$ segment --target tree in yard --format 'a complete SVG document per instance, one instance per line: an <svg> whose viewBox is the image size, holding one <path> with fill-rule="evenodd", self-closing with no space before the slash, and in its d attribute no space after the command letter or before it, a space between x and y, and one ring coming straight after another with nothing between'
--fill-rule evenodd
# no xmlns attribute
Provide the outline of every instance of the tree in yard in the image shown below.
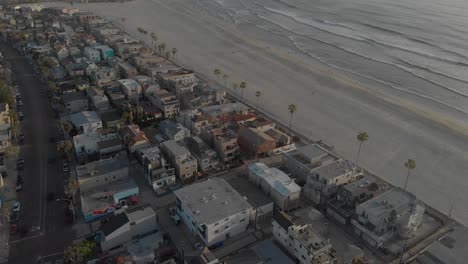
<svg viewBox="0 0 468 264"><path fill-rule="evenodd" d="M404 190L406 190L408 182L408 181L411 171L415 169L416 167L416 161L412 159L408 159L405 163L404 166L408 169L406 179L404 186Z"/></svg>
<svg viewBox="0 0 468 264"><path fill-rule="evenodd" d="M11 108L14 102L13 95L12 95L10 87L3 81L0 80L0 102L3 103L8 103Z"/></svg>
<svg viewBox="0 0 468 264"><path fill-rule="evenodd" d="M17 135L20 130L19 123L18 125L17 118L17 114L15 110L11 109L10 109L8 114L9 114L10 121L11 125L11 132L14 138L15 136L15 139Z"/></svg>
<svg viewBox="0 0 468 264"><path fill-rule="evenodd" d="M229 75L225 74L224 73L222 77L224 81L224 85L225 91L226 93L227 87L227 80L229 77Z"/></svg>
<svg viewBox="0 0 468 264"><path fill-rule="evenodd" d="M256 91L255 95L256 97L257 107L259 107L259 100L261 95L262 95L261 91Z"/></svg>
<svg viewBox="0 0 468 264"><path fill-rule="evenodd" d="M70 177L65 188L65 192L71 195L71 199L74 205L76 193L77 192L79 188L79 184L77 180L74 177Z"/></svg>
<svg viewBox="0 0 468 264"><path fill-rule="evenodd" d="M121 120L125 125L130 124L133 120L133 114L131 110L126 110L122 113L121 117Z"/></svg>
<svg viewBox="0 0 468 264"><path fill-rule="evenodd" d="M178 50L176 49L178 48L172 48L171 53L172 51L173 59L174 61L175 59L175 57Z"/></svg>
<svg viewBox="0 0 468 264"><path fill-rule="evenodd" d="M70 156L73 146L71 142L72 141L66 140L62 140L57 143L57 150L68 157Z"/></svg>
<svg viewBox="0 0 468 264"><path fill-rule="evenodd" d="M237 83L232 83L232 87L235 93L237 91L238 85Z"/></svg>
<svg viewBox="0 0 468 264"><path fill-rule="evenodd" d="M168 51L165 52L165 57L168 59L170 59L170 54L172 54Z"/></svg>
<svg viewBox="0 0 468 264"><path fill-rule="evenodd" d="M52 104L57 105L61 102L61 98L57 96L53 96L51 100L52 102Z"/></svg>
<svg viewBox="0 0 468 264"><path fill-rule="evenodd" d="M221 75L221 70L217 68L215 68L213 72L216 77L217 81L219 78L220 73Z"/></svg>
<svg viewBox="0 0 468 264"><path fill-rule="evenodd" d="M56 84L54 83L56 82L50 81L48 83L48 90L52 93L56 93L58 90L58 88Z"/></svg>
<svg viewBox="0 0 468 264"><path fill-rule="evenodd" d="M86 263L91 260L95 258L97 255L97 250L96 241L84 240L78 244L70 246L64 251L64 262L67 264L79 264Z"/></svg>
<svg viewBox="0 0 468 264"><path fill-rule="evenodd" d="M239 87L241 88L241 101L243 101L243 99L244 91L247 86L246 82L241 82Z"/></svg>
<svg viewBox="0 0 468 264"><path fill-rule="evenodd" d="M289 129L292 130L292 122L293 114L296 112L297 108L295 104L290 104L288 107L288 108L290 115Z"/></svg>
<svg viewBox="0 0 468 264"><path fill-rule="evenodd" d="M165 43L162 43L158 45L159 53L162 55L165 51L166 45Z"/></svg>
<svg viewBox="0 0 468 264"><path fill-rule="evenodd" d="M362 145L365 141L367 141L369 136L368 135L366 132L360 132L357 136L357 140L359 141L359 145L356 158L355 164L357 165L358 163L359 158Z"/></svg>
<svg viewBox="0 0 468 264"><path fill-rule="evenodd" d="M6 219L8 223L10 220L11 214L11 210L10 206L6 203L4 203L0 209L0 224L1 222L3 226L3 219Z"/></svg>
<svg viewBox="0 0 468 264"><path fill-rule="evenodd" d="M68 122L64 122L63 124L62 122L62 127L64 131L64 132L68 134L72 128L72 125Z"/></svg>

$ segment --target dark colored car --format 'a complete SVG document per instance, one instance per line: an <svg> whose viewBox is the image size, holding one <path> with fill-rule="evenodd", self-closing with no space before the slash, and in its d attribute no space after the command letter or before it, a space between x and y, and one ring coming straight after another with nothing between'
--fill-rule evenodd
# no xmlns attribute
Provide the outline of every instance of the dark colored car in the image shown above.
<svg viewBox="0 0 468 264"><path fill-rule="evenodd" d="M47 201L51 201L55 200L56 195L55 194L54 192L49 192L47 195Z"/></svg>
<svg viewBox="0 0 468 264"><path fill-rule="evenodd" d="M23 188L23 182L22 178L20 181L19 179L20 179L19 177L17 181L16 184L16 192L21 191Z"/></svg>
<svg viewBox="0 0 468 264"><path fill-rule="evenodd" d="M25 225L23 225L22 227L21 225L19 232L20 230L20 235L23 237L27 235L29 232L29 227Z"/></svg>
<svg viewBox="0 0 468 264"><path fill-rule="evenodd" d="M48 160L48 164L51 165L56 161L56 158L54 157L49 157Z"/></svg>
<svg viewBox="0 0 468 264"><path fill-rule="evenodd" d="M17 164L17 169L19 170L23 170L24 168L24 158L20 157L19 159L18 157Z"/></svg>
<svg viewBox="0 0 468 264"><path fill-rule="evenodd" d="M24 140L25 140L24 134L20 134L18 138L18 143L20 144L24 144Z"/></svg>

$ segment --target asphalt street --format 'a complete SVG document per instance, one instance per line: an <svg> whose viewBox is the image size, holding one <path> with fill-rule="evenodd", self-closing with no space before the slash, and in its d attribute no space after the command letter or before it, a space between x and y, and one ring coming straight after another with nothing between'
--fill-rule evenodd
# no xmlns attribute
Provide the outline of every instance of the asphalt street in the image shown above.
<svg viewBox="0 0 468 264"><path fill-rule="evenodd" d="M74 237L71 226L65 222L65 211L67 206L65 202L47 201L47 193L52 192L59 198L63 197L63 177L61 173L61 162L56 149L56 143L50 141L51 137L57 138L57 122L54 118L51 108L46 96L39 94L42 88L39 77L34 74L33 67L30 59L21 55L15 50L2 42L0 49L4 56L11 64L17 77L17 84L22 97L24 118L22 122L22 130L25 137L25 143L22 147L19 155L24 157L25 165L22 173L24 181L23 190L18 193L18 199L21 203L21 209L19 227L26 226L30 232L24 236L18 234L10 236L10 250L9 263L35 263L42 256L62 253L66 246L70 244ZM48 158L55 157L56 161L52 164L48 164Z"/></svg>

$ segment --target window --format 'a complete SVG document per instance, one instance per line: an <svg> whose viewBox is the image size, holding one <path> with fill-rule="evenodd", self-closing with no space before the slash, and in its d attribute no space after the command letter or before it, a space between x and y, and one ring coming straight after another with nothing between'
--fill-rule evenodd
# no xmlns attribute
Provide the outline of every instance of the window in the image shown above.
<svg viewBox="0 0 468 264"><path fill-rule="evenodd" d="M213 225L218 226L220 224L217 222Z"/></svg>
<svg viewBox="0 0 468 264"><path fill-rule="evenodd" d="M227 225L226 224L225 229L228 229L230 227Z"/></svg>
<svg viewBox="0 0 468 264"><path fill-rule="evenodd" d="M219 233L219 230L215 230L214 232L215 234Z"/></svg>

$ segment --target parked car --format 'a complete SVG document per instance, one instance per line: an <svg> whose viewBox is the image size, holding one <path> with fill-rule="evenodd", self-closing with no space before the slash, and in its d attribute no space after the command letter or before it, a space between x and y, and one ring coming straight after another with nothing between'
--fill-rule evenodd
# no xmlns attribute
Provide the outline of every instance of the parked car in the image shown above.
<svg viewBox="0 0 468 264"><path fill-rule="evenodd" d="M18 116L20 121L22 121L24 119L24 115L23 112L19 111L21 112L18 112Z"/></svg>
<svg viewBox="0 0 468 264"><path fill-rule="evenodd" d="M18 137L18 143L20 144L24 144L24 140L25 140L24 134L20 134Z"/></svg>
<svg viewBox="0 0 468 264"><path fill-rule="evenodd" d="M48 164L51 165L56 161L56 158L54 157L49 157L48 160Z"/></svg>
<svg viewBox="0 0 468 264"><path fill-rule="evenodd" d="M22 104L22 100L17 100L17 106L22 106L23 102Z"/></svg>
<svg viewBox="0 0 468 264"><path fill-rule="evenodd" d="M20 157L19 159L18 157L17 164L17 169L19 170L23 170L24 168L24 158Z"/></svg>
<svg viewBox="0 0 468 264"><path fill-rule="evenodd" d="M13 207L12 208L13 212L18 212L19 214L21 207L21 206L20 202L17 201L13 203Z"/></svg>
<svg viewBox="0 0 468 264"><path fill-rule="evenodd" d="M16 229L18 229L17 224L11 224L10 227L10 235L14 235L16 234L18 230Z"/></svg>
<svg viewBox="0 0 468 264"><path fill-rule="evenodd" d="M11 215L10 218L10 224L14 224L18 223L19 219L19 213L14 211Z"/></svg>
<svg viewBox="0 0 468 264"><path fill-rule="evenodd" d="M22 190L23 188L23 180L21 176L18 176L16 183L16 190L17 192Z"/></svg>
<svg viewBox="0 0 468 264"><path fill-rule="evenodd" d="M20 234L22 237L26 236L29 232L29 227L27 225L23 225L25 226L20 227Z"/></svg>
<svg viewBox="0 0 468 264"><path fill-rule="evenodd" d="M69 166L67 162L64 162L63 165L63 172L69 172Z"/></svg>
<svg viewBox="0 0 468 264"><path fill-rule="evenodd" d="M56 196L54 192L49 192L47 195L47 201L54 201Z"/></svg>

